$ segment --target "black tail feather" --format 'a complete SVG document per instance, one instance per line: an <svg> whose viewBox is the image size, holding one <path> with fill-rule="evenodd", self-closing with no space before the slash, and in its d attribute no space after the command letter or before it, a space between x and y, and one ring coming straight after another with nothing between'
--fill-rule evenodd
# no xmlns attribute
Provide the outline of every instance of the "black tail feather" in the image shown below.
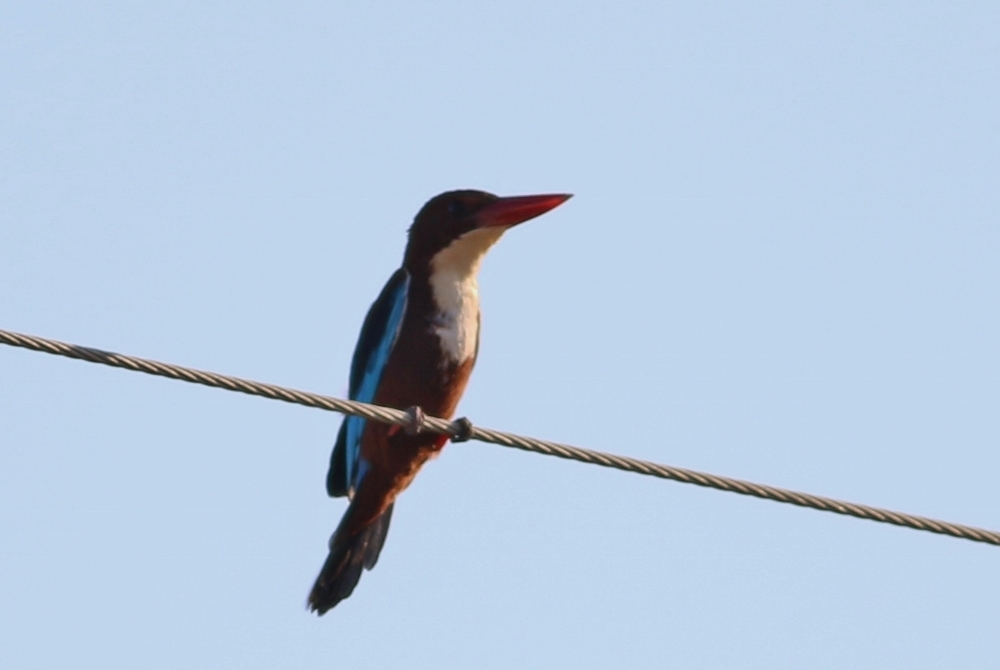
<svg viewBox="0 0 1000 670"><path fill-rule="evenodd" d="M388 532L393 507L391 504L376 520L360 532L348 537L341 538L339 532L335 532L330 542L330 552L324 564L309 596L308 608L321 615L351 595L359 580L363 569L372 569L376 564Z"/></svg>
<svg viewBox="0 0 1000 670"><path fill-rule="evenodd" d="M347 467L347 433L348 417L345 417L341 424L332 454L326 482L329 497L345 497L348 492Z"/></svg>

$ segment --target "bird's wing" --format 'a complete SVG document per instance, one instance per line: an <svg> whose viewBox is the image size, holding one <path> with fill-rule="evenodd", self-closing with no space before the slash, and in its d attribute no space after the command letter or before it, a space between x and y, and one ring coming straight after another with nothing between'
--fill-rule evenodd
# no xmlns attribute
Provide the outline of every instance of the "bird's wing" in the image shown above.
<svg viewBox="0 0 1000 670"><path fill-rule="evenodd" d="M369 403L373 401L387 361L397 339L405 312L410 278L406 270L401 268L392 275L366 316L353 357L350 375L349 392L350 399ZM332 455L327 480L327 490L331 497L352 496L367 466L360 457L361 438L365 425L365 420L359 417L347 416L342 423Z"/></svg>

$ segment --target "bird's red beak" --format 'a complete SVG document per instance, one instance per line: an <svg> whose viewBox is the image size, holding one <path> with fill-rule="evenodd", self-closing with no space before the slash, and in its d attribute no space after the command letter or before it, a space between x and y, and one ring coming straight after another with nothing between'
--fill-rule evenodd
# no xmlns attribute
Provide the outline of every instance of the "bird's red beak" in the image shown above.
<svg viewBox="0 0 1000 670"><path fill-rule="evenodd" d="M475 215L477 227L509 227L526 221L541 215L558 206L570 198L572 194L548 194L542 195L503 197L486 206Z"/></svg>

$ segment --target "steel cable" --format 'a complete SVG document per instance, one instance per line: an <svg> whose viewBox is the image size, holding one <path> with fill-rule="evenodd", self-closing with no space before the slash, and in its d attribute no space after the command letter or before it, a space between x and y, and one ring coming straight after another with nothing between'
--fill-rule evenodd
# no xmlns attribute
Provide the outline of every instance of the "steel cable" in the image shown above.
<svg viewBox="0 0 1000 670"><path fill-rule="evenodd" d="M322 409L463 439L470 439L562 458L765 499L989 544L1000 545L1000 532L963 525L706 473L473 426L465 420L449 421L440 418L423 416L421 412L401 410L327 396L146 359L89 348L38 337L0 330L0 343L28 349L145 373Z"/></svg>

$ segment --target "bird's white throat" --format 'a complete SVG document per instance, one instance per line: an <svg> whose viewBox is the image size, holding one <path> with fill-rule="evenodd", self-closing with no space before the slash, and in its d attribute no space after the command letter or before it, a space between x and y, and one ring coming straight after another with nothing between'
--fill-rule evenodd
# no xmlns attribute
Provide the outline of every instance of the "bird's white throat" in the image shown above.
<svg viewBox="0 0 1000 670"><path fill-rule="evenodd" d="M440 339L442 350L452 363L459 364L474 356L478 345L479 327L479 299L477 277L482 260L489 248L498 241L505 229L498 227L478 229L468 232L437 253L431 260L430 284L437 309L432 328Z"/></svg>

